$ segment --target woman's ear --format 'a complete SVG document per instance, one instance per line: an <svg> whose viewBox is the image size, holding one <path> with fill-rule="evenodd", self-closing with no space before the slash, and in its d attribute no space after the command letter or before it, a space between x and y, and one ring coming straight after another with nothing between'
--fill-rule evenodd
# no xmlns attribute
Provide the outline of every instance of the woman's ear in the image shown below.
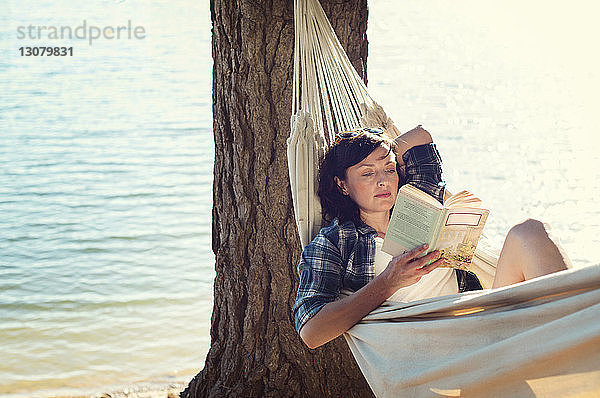
<svg viewBox="0 0 600 398"><path fill-rule="evenodd" d="M339 191L344 195L348 195L347 189L345 184L343 180L342 180L336 176L334 176L334 180L337 186Z"/></svg>

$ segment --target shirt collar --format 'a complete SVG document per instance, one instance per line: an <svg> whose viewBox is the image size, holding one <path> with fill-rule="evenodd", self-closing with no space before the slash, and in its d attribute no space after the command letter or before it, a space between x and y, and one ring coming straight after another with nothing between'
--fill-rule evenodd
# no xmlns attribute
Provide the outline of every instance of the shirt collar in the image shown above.
<svg viewBox="0 0 600 398"><path fill-rule="evenodd" d="M345 229L350 228L354 229L362 235L377 234L377 230L365 223L361 220L357 223L351 221L347 221L341 224L337 217L333 220L332 224L336 224L340 227Z"/></svg>
<svg viewBox="0 0 600 398"><path fill-rule="evenodd" d="M359 221L361 222L357 225L356 226L357 231L363 235L373 234L377 234L377 230L372 227L368 225L362 221Z"/></svg>

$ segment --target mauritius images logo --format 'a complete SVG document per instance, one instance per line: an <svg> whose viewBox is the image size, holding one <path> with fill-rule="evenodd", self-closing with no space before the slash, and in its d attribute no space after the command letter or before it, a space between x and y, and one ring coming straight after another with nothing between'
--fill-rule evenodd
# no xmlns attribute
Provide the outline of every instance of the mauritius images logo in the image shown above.
<svg viewBox="0 0 600 398"><path fill-rule="evenodd" d="M131 20L128 20L127 25L108 25L104 26L88 25L87 20L84 19L82 24L74 28L70 26L40 25L17 26L17 39L22 40L62 40L71 39L87 40L91 47L94 41L102 39L107 40L142 40L146 38L146 29L141 25L133 26Z"/></svg>

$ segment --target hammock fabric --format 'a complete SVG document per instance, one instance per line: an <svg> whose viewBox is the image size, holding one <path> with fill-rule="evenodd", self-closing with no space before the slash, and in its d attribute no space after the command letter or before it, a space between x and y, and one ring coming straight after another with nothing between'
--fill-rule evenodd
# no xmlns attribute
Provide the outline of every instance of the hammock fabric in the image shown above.
<svg viewBox="0 0 600 398"><path fill-rule="evenodd" d="M401 304L384 305L373 311L344 335L359 366L377 397L598 397L600 389L600 264L592 267L568 270L500 289L476 291Z"/></svg>
<svg viewBox="0 0 600 398"><path fill-rule="evenodd" d="M373 311L344 335L365 377L377 397L413 397L474 396L478 397L585 396L600 396L600 265L566 271L504 288L472 292L417 301L406 304L385 305ZM292 194L297 225L303 248L309 243L321 227L321 210L316 192L319 161L334 138L336 132L360 127L382 127L391 138L400 135L391 120L369 95L364 84L352 66L317 0L295 0L295 33L294 78L291 129L288 145L288 161ZM494 277L497 253L480 245L473 260L473 269L484 286L489 288Z"/></svg>

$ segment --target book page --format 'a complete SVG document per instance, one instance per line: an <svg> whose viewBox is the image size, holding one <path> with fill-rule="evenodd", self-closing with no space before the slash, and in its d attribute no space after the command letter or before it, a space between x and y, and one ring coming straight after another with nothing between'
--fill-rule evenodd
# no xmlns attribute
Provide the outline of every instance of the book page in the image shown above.
<svg viewBox="0 0 600 398"><path fill-rule="evenodd" d="M448 209L441 229L439 237L435 247L442 252L442 255L449 263L447 267L469 270L474 253L488 215L489 211L485 209L475 208Z"/></svg>
<svg viewBox="0 0 600 398"><path fill-rule="evenodd" d="M405 184L400 188L399 193L401 192L415 200L425 205L432 206L439 209L443 208L442 204L440 203L434 198L425 192L409 184Z"/></svg>
<svg viewBox="0 0 600 398"><path fill-rule="evenodd" d="M481 204L481 200L468 191L464 190L447 198L444 202L444 207L448 208L458 206L467 207L465 206L472 207L479 207Z"/></svg>
<svg viewBox="0 0 600 398"><path fill-rule="evenodd" d="M441 210L416 200L400 191L391 217L390 222L385 238L382 250L394 256L400 255L405 251L410 250L425 243L429 243L433 240L438 220L440 218Z"/></svg>

